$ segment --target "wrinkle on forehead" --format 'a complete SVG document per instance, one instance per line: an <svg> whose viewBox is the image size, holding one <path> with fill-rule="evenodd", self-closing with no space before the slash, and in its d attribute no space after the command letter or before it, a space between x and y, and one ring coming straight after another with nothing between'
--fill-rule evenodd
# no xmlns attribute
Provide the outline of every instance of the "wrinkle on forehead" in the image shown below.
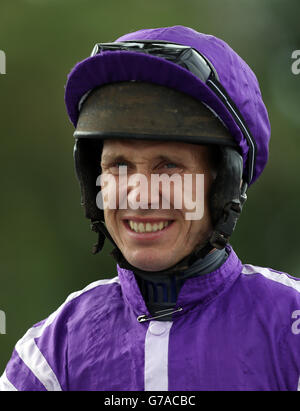
<svg viewBox="0 0 300 411"><path fill-rule="evenodd" d="M172 157L172 160L180 162L187 161L191 161L207 170L211 169L215 170L216 161L214 150L211 145L207 145L193 144L181 142L138 140L134 139L108 139L104 141L101 162L108 162L114 159L123 159L132 160L137 164L147 161L151 158L160 159L164 159Z"/></svg>

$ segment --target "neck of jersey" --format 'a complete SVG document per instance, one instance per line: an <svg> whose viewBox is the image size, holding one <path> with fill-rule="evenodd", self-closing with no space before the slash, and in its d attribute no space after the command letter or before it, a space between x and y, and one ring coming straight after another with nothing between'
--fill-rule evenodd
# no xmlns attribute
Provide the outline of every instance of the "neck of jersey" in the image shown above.
<svg viewBox="0 0 300 411"><path fill-rule="evenodd" d="M225 262L228 256L226 249L225 248L221 250L216 249L204 257L197 260L187 269L174 275L160 274L159 272L139 273L134 273L142 295L149 311L152 316L163 310L171 310L175 308L179 292L187 279L207 274L216 270ZM159 318L160 321L170 321L172 318L172 314Z"/></svg>

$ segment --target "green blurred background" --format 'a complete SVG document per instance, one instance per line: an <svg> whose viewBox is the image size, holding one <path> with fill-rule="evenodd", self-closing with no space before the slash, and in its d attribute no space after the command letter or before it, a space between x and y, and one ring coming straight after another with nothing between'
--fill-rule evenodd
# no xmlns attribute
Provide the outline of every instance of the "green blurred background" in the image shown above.
<svg viewBox="0 0 300 411"><path fill-rule="evenodd" d="M80 203L79 187L75 177L72 154L73 146L73 128L67 117L64 104L64 86L68 73L75 63L87 57L96 42L113 41L122 34L142 28L149 28L181 24L224 39L243 57L254 70L260 82L263 96L269 111L272 128L269 163L262 177L249 191L248 201L231 242L242 261L285 271L295 276L300 276L299 235L299 215L300 193L299 181L300 123L300 75L291 74L292 51L300 48L300 0L125 0L0 0L0 49L5 51L7 60L6 75L0 75L0 148L1 182L0 309L6 313L6 334L0 335L0 375L8 361L15 344L33 324L46 317L58 307L71 292L82 288L92 281L115 276L115 264L108 255L110 247L106 246L103 254L95 256L91 255L91 247L96 238L84 216Z"/></svg>

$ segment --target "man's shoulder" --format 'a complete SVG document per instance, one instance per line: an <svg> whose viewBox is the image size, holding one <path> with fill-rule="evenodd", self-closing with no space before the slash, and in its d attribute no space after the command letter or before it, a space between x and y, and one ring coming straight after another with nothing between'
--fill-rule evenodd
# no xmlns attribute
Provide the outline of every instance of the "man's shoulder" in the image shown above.
<svg viewBox="0 0 300 411"><path fill-rule="evenodd" d="M107 279L103 279L92 282L82 289L74 292L69 295L63 303L51 316L56 316L55 317L63 312L70 314L83 306L86 308L95 305L91 302L94 302L96 305L99 301L99 297L103 297L106 295L110 297L114 295L120 296L120 286L119 277L118 276L111 278ZM102 303L106 302L101 298Z"/></svg>
<svg viewBox="0 0 300 411"><path fill-rule="evenodd" d="M283 286L282 289L286 289L286 287L290 288L300 293L300 278L289 274L285 272L279 271L272 268L265 267L261 267L256 265L248 264L243 264L241 274L246 277L260 279L266 283L273 284L280 284Z"/></svg>
<svg viewBox="0 0 300 411"><path fill-rule="evenodd" d="M113 278L98 280L89 284L82 289L71 293L59 307L46 318L33 326L31 329L40 330L39 336L43 334L47 328L58 327L62 328L70 321L75 320L79 321L92 311L98 310L100 314L101 309L105 310L108 301L112 304L114 297L119 299L121 293L119 279L117 276Z"/></svg>
<svg viewBox="0 0 300 411"><path fill-rule="evenodd" d="M300 278L291 275L285 272L279 271L272 268L262 267L249 264L243 265L240 277L240 283L242 291L241 296L242 300L245 304L250 316L259 320L258 324L263 327L265 333L269 332L271 341L276 341L287 362L289 357L288 353L292 352L295 358L299 358L300 319Z"/></svg>
<svg viewBox="0 0 300 411"><path fill-rule="evenodd" d="M95 281L84 288L69 295L66 299L52 314L29 329L26 333L17 343L11 359L7 366L3 379L4 388L24 390L42 390L46 389L51 391L65 389L64 383L66 379L65 372L67 365L66 360L68 347L71 342L68 337L75 338L76 346L80 347L83 341L84 332L89 332L92 326L91 319L101 319L101 314L105 312L114 301L120 301L121 295L118 276L114 278ZM23 378L24 374L28 378Z"/></svg>
<svg viewBox="0 0 300 411"><path fill-rule="evenodd" d="M98 280L91 283L82 289L74 292L69 295L66 300L64 304L68 304L70 302L75 303L79 303L86 298L93 298L97 294L105 293L106 292L110 293L114 290L118 290L120 283L119 278L117 275L116 277L105 279Z"/></svg>
<svg viewBox="0 0 300 411"><path fill-rule="evenodd" d="M261 297L265 296L285 299L285 302L291 301L296 301L300 303L300 278L281 271L276 270L272 268L265 267L249 264L243 264L241 272L241 279L255 294Z"/></svg>

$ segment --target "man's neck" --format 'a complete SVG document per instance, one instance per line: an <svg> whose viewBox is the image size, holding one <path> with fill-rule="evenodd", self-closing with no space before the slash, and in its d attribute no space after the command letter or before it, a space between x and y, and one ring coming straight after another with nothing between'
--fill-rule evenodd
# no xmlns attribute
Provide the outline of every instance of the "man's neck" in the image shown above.
<svg viewBox="0 0 300 411"><path fill-rule="evenodd" d="M158 311L175 308L178 295L185 281L190 278L210 273L214 271L222 265L228 256L226 249L219 250L215 249L208 254L203 258L200 258L193 263L190 267L174 275L161 274L160 272L134 272L139 287L149 311L154 316ZM170 320L172 316L162 317L162 320Z"/></svg>

